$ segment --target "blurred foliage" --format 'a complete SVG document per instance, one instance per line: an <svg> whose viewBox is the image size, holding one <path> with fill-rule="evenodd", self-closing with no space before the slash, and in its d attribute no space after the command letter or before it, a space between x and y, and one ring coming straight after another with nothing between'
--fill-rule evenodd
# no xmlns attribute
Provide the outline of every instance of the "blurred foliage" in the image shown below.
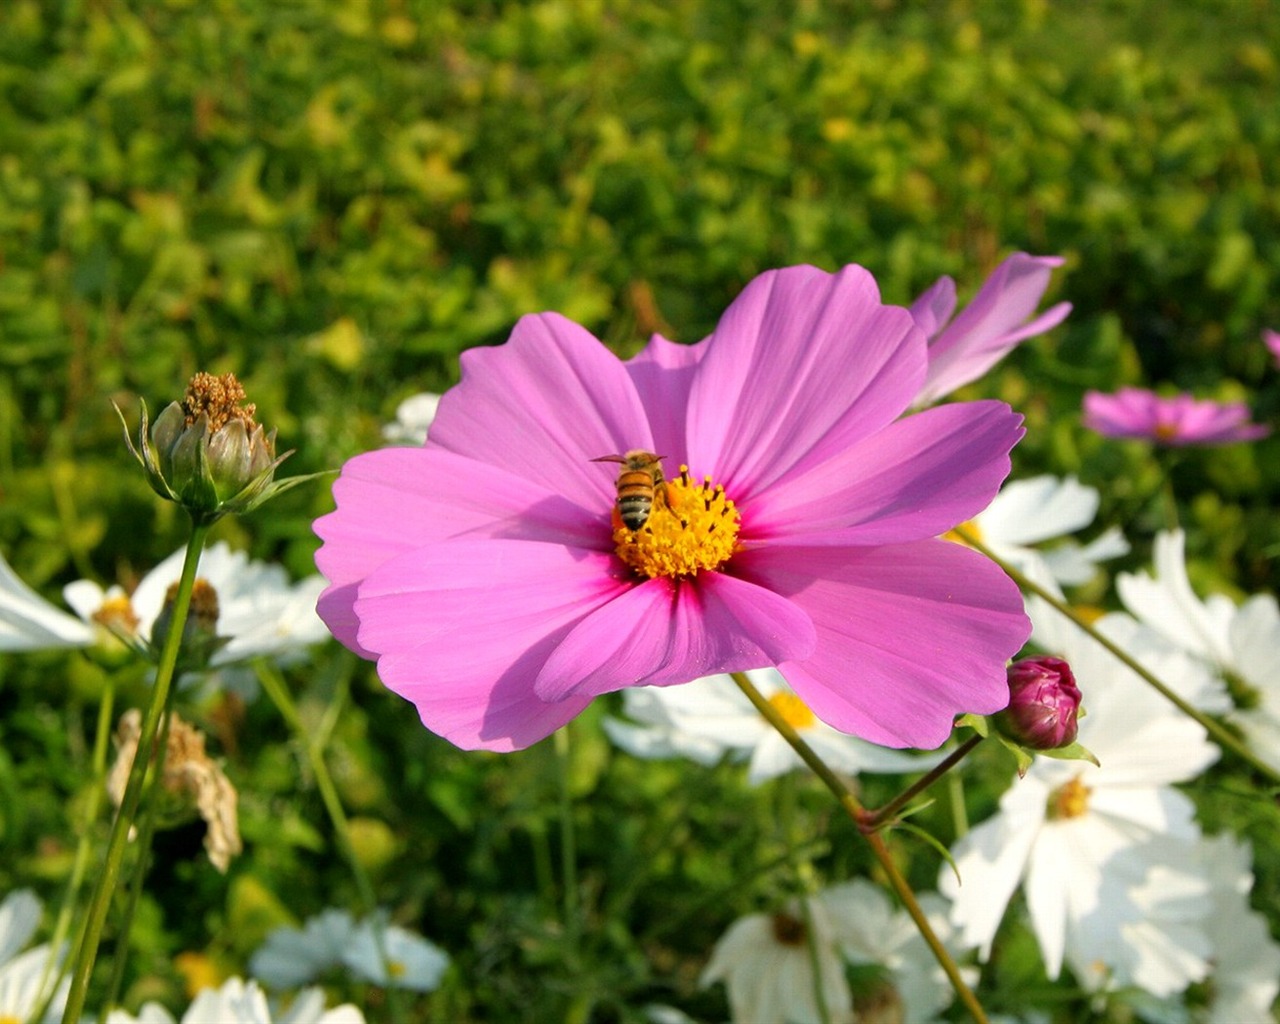
<svg viewBox="0 0 1280 1024"><path fill-rule="evenodd" d="M1280 323L1280 64L1280 22L1268 0L1195 0L1189 3L769 0L325 0L6 0L0 21L0 551L44 593L79 575L128 583L181 543L183 521L153 500L124 453L110 399L134 417L138 395L160 409L197 369L237 373L293 458L284 473L323 470L372 445L401 397L454 382L460 350L501 341L520 314L552 308L584 323L626 355L652 331L696 341L752 275L779 264L860 262L876 273L887 301L906 303L944 272L967 294L1013 249L1068 257L1047 298L1076 304L1064 327L1027 345L962 396L1002 396L1028 417L1015 472L1075 473L1105 492L1099 523L1120 522L1144 562L1166 472L1173 474L1199 585L1241 593L1277 586L1280 439L1158 463L1145 445L1108 442L1078 429L1083 390L1156 383L1250 401L1260 419L1280 420L1280 380L1257 336ZM695 992L698 965L727 920L788 888L787 853L796 834L825 836L816 855L835 878L869 869L854 833L804 786L780 813L776 791L746 789L737 770L636 763L611 754L588 719L574 730L582 940L563 931L551 745L505 758L459 753L420 729L410 708L382 692L368 667L331 648L293 682L319 708L354 683L330 755L377 887L398 920L420 929L458 959L443 992L415 1004L422 1020L547 1019L635 1020L644 1000L675 1001L708 1018L723 1013L721 994ZM176 951L199 951L235 970L271 925L356 901L304 763L268 704L203 709L240 788L248 853L223 880L199 860L199 831L164 836L135 939L132 991L177 1000ZM55 896L73 839L63 809L80 791L98 678L77 658L0 658L0 883L35 882ZM217 535L310 573L313 517L331 507L325 486L302 487L245 522L223 522ZM917 883L931 886L937 859L905 844ZM1275 816L1253 823L1255 843L1280 849ZM921 821L946 839L952 820L935 807ZM1258 873L1274 892L1280 872L1273 853Z"/></svg>

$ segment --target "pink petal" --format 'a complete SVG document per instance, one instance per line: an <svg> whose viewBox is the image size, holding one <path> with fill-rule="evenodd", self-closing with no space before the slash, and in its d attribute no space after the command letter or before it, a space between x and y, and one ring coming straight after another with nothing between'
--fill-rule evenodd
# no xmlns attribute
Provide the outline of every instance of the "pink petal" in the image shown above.
<svg viewBox="0 0 1280 1024"><path fill-rule="evenodd" d="M654 450L646 411L622 363L585 329L554 313L523 316L505 346L471 349L461 355L462 381L443 396L427 443L505 469L523 479L557 490L572 502L600 510L607 521L617 469L591 464L591 459L636 448Z"/></svg>
<svg viewBox="0 0 1280 1024"><path fill-rule="evenodd" d="M948 276L942 276L931 287L921 294L911 306L910 311L917 324L928 338L933 338L950 319L954 311L956 303L956 289L953 279Z"/></svg>
<svg viewBox="0 0 1280 1024"><path fill-rule="evenodd" d="M614 555L537 542L456 540L424 547L390 560L361 584L353 612L360 618L359 645L378 654L378 673L387 687L415 703L425 726L463 748L502 751L523 748L543 738L577 715L589 703L590 695L548 703L536 696L533 683L547 658L579 620L633 588Z"/></svg>
<svg viewBox="0 0 1280 1024"><path fill-rule="evenodd" d="M1021 417L1002 402L985 401L960 403L930 409L894 422L876 434L853 445L807 473L794 477L753 500L744 510L744 540L804 545L897 543L937 536L989 506L1010 469L1009 451L1022 436Z"/></svg>
<svg viewBox="0 0 1280 1024"><path fill-rule="evenodd" d="M645 409L655 414L658 410L673 410L676 415L650 415L654 452L666 456L665 467L668 476L674 476L682 463L688 462L684 417L696 367L707 351L707 340L691 345L675 343L655 333L646 348L625 364Z"/></svg>
<svg viewBox="0 0 1280 1024"><path fill-rule="evenodd" d="M882 305L873 277L861 267L849 266L834 275L803 265L768 272L751 281L723 315L696 370L688 412L689 464L696 476L711 472L737 502L743 503L788 472L810 465L894 421L906 408L924 380L925 339L906 310Z"/></svg>
<svg viewBox="0 0 1280 1024"><path fill-rule="evenodd" d="M316 521L313 528L325 543L316 554L316 566L331 584L319 601L318 611L338 640L364 656L372 656L356 640L357 622L352 609L358 583L390 558L436 541L454 537L500 537L555 541L586 548L612 549L606 511L582 509L554 490L501 469L434 448L386 448L355 457L347 462L333 488L338 509Z"/></svg>
<svg viewBox="0 0 1280 1024"><path fill-rule="evenodd" d="M773 665L789 658L805 658L813 649L815 637L810 617L791 601L751 583L710 571L690 580L651 579L585 617L564 639L544 664L534 689L545 700L558 700L577 695L596 695L636 685L672 685L708 675Z"/></svg>
<svg viewBox="0 0 1280 1024"><path fill-rule="evenodd" d="M962 546L937 539L875 548L764 548L738 554L734 570L789 598L811 614L819 641L812 657L780 664L780 672L820 719L835 728L886 746L932 748L946 740L956 714L996 712L1008 702L1005 662L1019 649L1031 630L1018 589L993 562Z"/></svg>
<svg viewBox="0 0 1280 1024"><path fill-rule="evenodd" d="M1052 270L1064 263L1060 257L1034 257L1024 253L1014 253L999 265L965 309L929 343L927 379L917 403L933 401L982 376L1022 340L1043 333L1060 323L1070 312L1071 304L1061 303L1030 320L1048 285Z"/></svg>

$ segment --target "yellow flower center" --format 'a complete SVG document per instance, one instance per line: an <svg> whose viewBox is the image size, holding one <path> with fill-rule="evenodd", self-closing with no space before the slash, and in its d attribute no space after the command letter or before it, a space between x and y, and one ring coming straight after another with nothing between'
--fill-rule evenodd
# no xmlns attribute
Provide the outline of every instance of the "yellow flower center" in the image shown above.
<svg viewBox="0 0 1280 1024"><path fill-rule="evenodd" d="M0 1014L0 1024L23 1024L16 1016L14 1016L7 1014Z"/></svg>
<svg viewBox="0 0 1280 1024"><path fill-rule="evenodd" d="M132 636L136 634L140 621L134 610L128 597L123 594L105 598L100 607L92 614L91 618L117 635Z"/></svg>
<svg viewBox="0 0 1280 1024"><path fill-rule="evenodd" d="M1177 439L1179 434L1179 427L1177 423L1161 421L1155 424L1153 431L1153 435L1156 440L1167 442Z"/></svg>
<svg viewBox="0 0 1280 1024"><path fill-rule="evenodd" d="M980 542L984 540L983 532L975 520L968 520L942 535L942 539L962 544L967 544L967 540L959 531L964 530L969 536Z"/></svg>
<svg viewBox="0 0 1280 1024"><path fill-rule="evenodd" d="M394 979L403 977L407 972L407 968L405 964L398 960L388 959L387 966L387 972L390 978Z"/></svg>
<svg viewBox="0 0 1280 1024"><path fill-rule="evenodd" d="M1050 798L1049 815L1050 819L1057 820L1080 817L1087 812L1091 788L1084 785L1078 775L1055 791Z"/></svg>
<svg viewBox="0 0 1280 1024"><path fill-rule="evenodd" d="M695 576L700 570L714 570L723 566L737 549L740 518L733 501L726 498L723 488L713 484L709 476L699 485L690 478L687 466L682 466L679 477L664 483L665 501L656 496L648 519L639 530L634 531L625 526L615 506L612 520L614 540L618 556L637 573L648 578L665 577L673 578Z"/></svg>
<svg viewBox="0 0 1280 1024"><path fill-rule="evenodd" d="M787 692L779 692L771 696L768 701L786 722L799 732L813 727L816 722L816 717L803 700L793 693Z"/></svg>

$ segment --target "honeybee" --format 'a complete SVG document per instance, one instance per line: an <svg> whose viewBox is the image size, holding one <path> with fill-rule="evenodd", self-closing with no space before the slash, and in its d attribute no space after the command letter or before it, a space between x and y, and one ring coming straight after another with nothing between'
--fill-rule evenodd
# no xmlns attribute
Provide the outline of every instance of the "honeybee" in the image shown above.
<svg viewBox="0 0 1280 1024"><path fill-rule="evenodd" d="M617 478L617 494L616 507L625 526L634 532L644 527L655 505L666 506L666 486L661 465L662 456L644 450L634 449L622 455L609 455L596 458L590 461L620 463L623 467Z"/></svg>

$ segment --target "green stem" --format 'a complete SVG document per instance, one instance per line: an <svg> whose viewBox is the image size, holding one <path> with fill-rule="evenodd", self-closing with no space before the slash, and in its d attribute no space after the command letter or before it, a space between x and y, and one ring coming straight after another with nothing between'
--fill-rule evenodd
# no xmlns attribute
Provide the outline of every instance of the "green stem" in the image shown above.
<svg viewBox="0 0 1280 1024"><path fill-rule="evenodd" d="M997 556L966 528L962 526L955 531L963 541L995 562L1023 589L1036 595L1066 617L1129 668L1178 709L1201 725L1219 745L1229 750L1273 782L1280 783L1280 772L1259 759L1224 726L1192 705L1172 690L1134 658L1090 624L1064 601Z"/></svg>
<svg viewBox="0 0 1280 1024"><path fill-rule="evenodd" d="M1173 480L1174 469L1179 460L1177 453L1170 451L1163 463L1163 478L1161 482L1161 499L1165 528L1171 531L1179 529L1179 519L1177 503Z"/></svg>
<svg viewBox="0 0 1280 1024"><path fill-rule="evenodd" d="M985 739L976 733L949 754L945 759L888 803L877 809L868 812L866 821L870 827L878 827L887 821L892 820L905 805L944 776Z"/></svg>
<svg viewBox="0 0 1280 1024"><path fill-rule="evenodd" d="M114 706L116 674L108 675L101 697L91 760L92 778L71 873L49 947L56 951L61 949L68 936L93 845L92 835L101 807L106 777L106 760ZM31 1020L42 1021L47 1016L49 1006L65 973L69 967L69 960L63 959L52 984L50 978L56 959L51 957L46 964L37 987L38 992L44 993Z"/></svg>
<svg viewBox="0 0 1280 1024"><path fill-rule="evenodd" d="M971 990L962 977L958 966L932 929L910 886L894 864L891 854L881 834L867 824L869 814L836 774L830 769L768 700L761 695L744 673L731 673L732 678L760 713L782 736L827 787L862 832L890 883L944 972L957 995L977 1024L989 1024L988 1018Z"/></svg>
<svg viewBox="0 0 1280 1024"><path fill-rule="evenodd" d="M337 716L336 712L326 718L326 725L313 734L306 727L284 679L277 666L261 658L254 662L255 672L265 691L304 750L324 806L344 857L347 861L356 885L363 912L370 922L377 952L387 979L388 1011L392 1020L404 1019L400 988L394 982L395 974L388 951L383 923L377 914L376 896L370 879L359 859L351 834L350 824L324 757L324 748ZM344 689L334 700L346 699Z"/></svg>
<svg viewBox="0 0 1280 1024"><path fill-rule="evenodd" d="M553 739L557 769L558 785L558 813L561 842L561 868L563 892L563 907L564 927L568 950L575 959L578 950L579 926L578 887L576 869L576 836L573 819L573 809L570 774L571 768L571 745L567 726L556 731Z"/></svg>
<svg viewBox="0 0 1280 1024"><path fill-rule="evenodd" d="M804 922L807 939L807 950L814 979L813 992L820 1024L831 1024L831 1018L824 991L821 959L818 951L812 911L807 896L801 896L799 903L801 915Z"/></svg>
<svg viewBox="0 0 1280 1024"><path fill-rule="evenodd" d="M84 1009L89 981L96 960L106 918L119 876L129 832L137 812L147 768L156 752L155 744L159 725L173 681L201 550L212 526L211 522L193 519L182 572L174 599L171 622L161 653L149 704L143 719L137 750L128 778L120 809L113 821L103 866L94 888L75 958L71 986L62 1024L77 1024Z"/></svg>
<svg viewBox="0 0 1280 1024"><path fill-rule="evenodd" d="M171 688L157 743L157 752L148 776L150 782L146 787L139 818L137 843L138 855L112 960L112 974L101 1013L107 1015L115 1004L122 986L128 957L129 937L149 866L151 846L158 814L158 792L162 788L173 714L171 705L176 688Z"/></svg>

